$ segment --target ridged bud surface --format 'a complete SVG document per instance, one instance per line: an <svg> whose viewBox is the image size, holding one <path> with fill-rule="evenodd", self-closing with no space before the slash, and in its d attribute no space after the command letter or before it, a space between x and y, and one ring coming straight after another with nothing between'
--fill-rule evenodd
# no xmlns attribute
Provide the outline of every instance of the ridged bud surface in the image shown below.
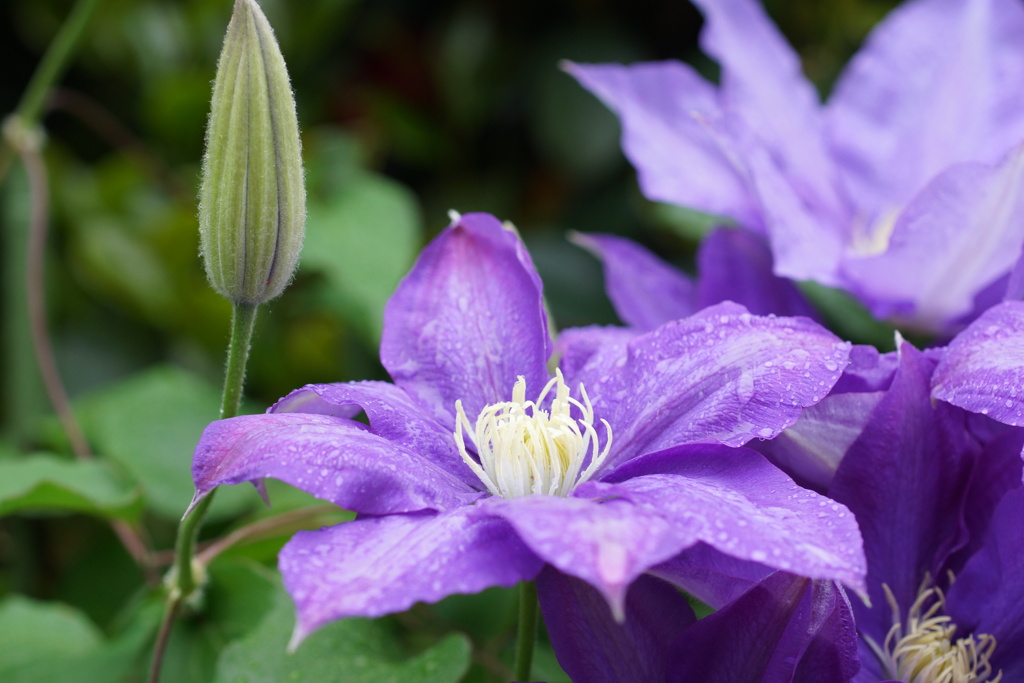
<svg viewBox="0 0 1024 683"><path fill-rule="evenodd" d="M201 247L210 284L220 293L236 302L258 304L277 297L289 282L298 263L304 234L305 216L305 192L300 140L294 101L283 57L267 20L255 0L237 0L218 63L208 125L199 210Z"/></svg>

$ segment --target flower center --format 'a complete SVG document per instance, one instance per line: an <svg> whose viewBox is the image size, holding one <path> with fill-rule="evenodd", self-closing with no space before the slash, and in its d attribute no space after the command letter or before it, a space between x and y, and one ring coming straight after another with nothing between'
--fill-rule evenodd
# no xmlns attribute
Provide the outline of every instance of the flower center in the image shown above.
<svg viewBox="0 0 1024 683"><path fill-rule="evenodd" d="M956 626L945 613L945 597L941 589L931 585L930 577L926 576L915 601L908 611L905 623L901 621L899 607L889 587L883 584L886 596L893 613L894 624L888 633L882 649L869 639L868 643L882 662L888 676L909 683L998 683L1002 677L1001 671L992 678L993 670L989 661L997 645L995 638L989 634L972 635L954 640Z"/></svg>
<svg viewBox="0 0 1024 683"><path fill-rule="evenodd" d="M520 375L513 388L512 400L488 405L478 415L474 429L465 413L461 401L456 401L456 430L454 434L460 455L493 495L510 498L532 494L566 496L579 484L587 480L605 460L612 440L611 428L604 419L607 437L603 450L599 450L598 438L594 425L593 409L583 385L579 385L582 401L572 398L560 372L556 369L556 374L543 389L536 401L526 401L526 379ZM468 435L479 458L479 463L467 452L465 435ZM553 390L549 410L542 407ZM574 408L580 413L578 420L571 415ZM580 473L588 457L589 465Z"/></svg>

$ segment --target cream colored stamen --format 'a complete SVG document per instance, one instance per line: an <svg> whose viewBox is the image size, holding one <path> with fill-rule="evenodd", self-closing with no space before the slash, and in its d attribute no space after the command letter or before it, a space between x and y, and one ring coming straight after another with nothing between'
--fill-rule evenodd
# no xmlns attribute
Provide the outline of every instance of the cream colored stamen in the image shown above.
<svg viewBox="0 0 1024 683"><path fill-rule="evenodd" d="M508 498L533 494L566 496L579 484L589 479L605 460L612 440L611 428L605 420L606 439L604 449L599 449L598 436L594 426L593 408L582 383L579 387L582 400L572 398L559 370L543 389L536 401L526 401L525 377L520 376L513 387L512 400L488 405L479 414L474 427L467 418L461 402L456 400L456 423L455 440L462 458L493 495ZM467 433L479 458L479 463L467 451L465 437ZM554 393L549 410L542 408L552 389ZM580 412L579 419L571 417L573 407ZM586 469L579 474L588 456L590 461Z"/></svg>
<svg viewBox="0 0 1024 683"><path fill-rule="evenodd" d="M954 640L956 626L945 612L945 597L941 589L931 585L930 577L926 576L915 601L908 611L905 623L901 620L901 611L888 585L882 584L893 615L894 624L887 635L882 648L868 638L868 642L886 669L886 675L906 683L998 683L1002 677L1001 671L995 674L989 661L997 645L995 638L989 634L972 635Z"/></svg>

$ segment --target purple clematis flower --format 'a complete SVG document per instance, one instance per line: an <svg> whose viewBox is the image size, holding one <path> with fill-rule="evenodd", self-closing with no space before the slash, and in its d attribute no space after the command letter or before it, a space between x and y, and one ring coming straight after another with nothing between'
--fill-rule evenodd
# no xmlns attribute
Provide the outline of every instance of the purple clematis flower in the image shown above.
<svg viewBox="0 0 1024 683"><path fill-rule="evenodd" d="M812 580L782 572L765 572L765 577L716 611L698 622L684 597L665 583L647 575L639 578L630 590L625 624L614 622L601 595L583 581L546 569L537 580L545 609L544 614L552 642L561 655L571 680L595 683L620 683L627 680L648 683L734 683L738 681L787 681L795 683L847 683L860 668L857 652L857 636L849 600L836 582Z"/></svg>
<svg viewBox="0 0 1024 683"><path fill-rule="evenodd" d="M1015 0L917 0L903 4L875 29L838 81L825 108L801 72L799 59L755 0L694 0L706 17L701 46L722 65L721 83L713 86L682 62L657 62L632 65L569 65L567 70L618 114L623 126L623 149L638 171L641 186L647 197L726 216L769 240L777 275L842 287L861 299L876 315L925 331L951 333L1004 296L1010 271L1019 259L1024 238L1024 107L1016 95L1024 85L1024 6Z"/></svg>
<svg viewBox="0 0 1024 683"><path fill-rule="evenodd" d="M995 681L1002 671L1003 681L1024 680L1024 610L1019 599L1024 579L1024 537L1019 522L1024 509L1024 493L1021 489L1023 429L1009 427L931 397L931 388L944 350L920 351L902 341L897 352L854 363L831 397L864 398L833 406L846 430L857 432L854 439L840 437L845 448L836 466L818 469L814 483L855 513L863 535L867 557L870 605L852 600L860 641L861 671L854 680L865 683L886 679L915 683L931 681ZM804 437L793 440L808 451L833 449L805 427ZM799 456L795 447L788 450L789 465Z"/></svg>
<svg viewBox="0 0 1024 683"><path fill-rule="evenodd" d="M581 580L598 591L620 622L629 608L629 588L643 575L701 543L728 557L863 589L864 563L857 526L843 506L801 488L743 443L776 435L833 386L847 362L848 345L807 319L759 318L730 303L621 342L610 330L581 331L553 378L546 367L552 352L540 281L522 244L491 215L463 215L427 247L387 305L380 358L394 381L309 385L280 400L268 413L214 422L206 429L196 450L193 468L197 502L216 486L275 477L360 514L354 522L297 534L280 553L280 568L298 611L296 642L324 623L347 616L379 616L462 593L534 579L544 569ZM370 424L352 420L362 411Z"/></svg>
<svg viewBox="0 0 1024 683"><path fill-rule="evenodd" d="M735 301L757 315L771 314L815 317L814 310L792 282L773 274L771 253L761 237L746 231L729 228L720 228L713 231L702 241L697 254L698 277L695 281L640 245L626 238L607 234L578 234L573 238L576 243L592 252L603 263L606 291L620 319L637 330L648 331L672 320L688 316L708 306L725 301Z"/></svg>

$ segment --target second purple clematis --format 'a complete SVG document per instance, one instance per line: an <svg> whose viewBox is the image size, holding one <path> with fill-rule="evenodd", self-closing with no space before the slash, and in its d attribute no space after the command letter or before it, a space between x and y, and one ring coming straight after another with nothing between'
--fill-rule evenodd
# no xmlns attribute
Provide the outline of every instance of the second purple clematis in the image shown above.
<svg viewBox="0 0 1024 683"><path fill-rule="evenodd" d="M800 60L755 0L693 0L706 17L700 45L722 66L720 83L710 84L688 65L674 61L631 65L568 65L568 70L621 117L625 152L637 169L642 190L653 200L689 206L730 218L769 241L777 275L844 288L860 299L875 315L927 332L951 334L1006 294L1008 275L1020 257L1024 231L1024 110L1016 94L1024 85L1024 6L1016 0L918 0L905 2L874 30L837 82L826 106L821 105L813 85L802 75Z"/></svg>
<svg viewBox="0 0 1024 683"><path fill-rule="evenodd" d="M808 319L757 318L736 305L715 306L691 318L667 324L611 349L596 344L587 363L576 349L574 366L548 372L551 345L539 279L521 242L490 215L463 215L427 247L387 305L380 357L395 383L359 382L307 386L282 399L267 413L211 423L197 446L193 468L198 501L216 486L275 477L360 514L354 522L297 534L280 553L280 568L298 611L296 642L326 622L349 616L377 616L407 609L415 603L534 579L545 565L596 587L620 620L625 617L627 591L637 577L702 541L727 555L814 578L834 579L863 592L865 567L858 527L845 507L799 487L754 451L738 447L755 437L770 438L795 421L802 409L827 393L847 363L848 346ZM365 412L369 425L351 419Z"/></svg>

